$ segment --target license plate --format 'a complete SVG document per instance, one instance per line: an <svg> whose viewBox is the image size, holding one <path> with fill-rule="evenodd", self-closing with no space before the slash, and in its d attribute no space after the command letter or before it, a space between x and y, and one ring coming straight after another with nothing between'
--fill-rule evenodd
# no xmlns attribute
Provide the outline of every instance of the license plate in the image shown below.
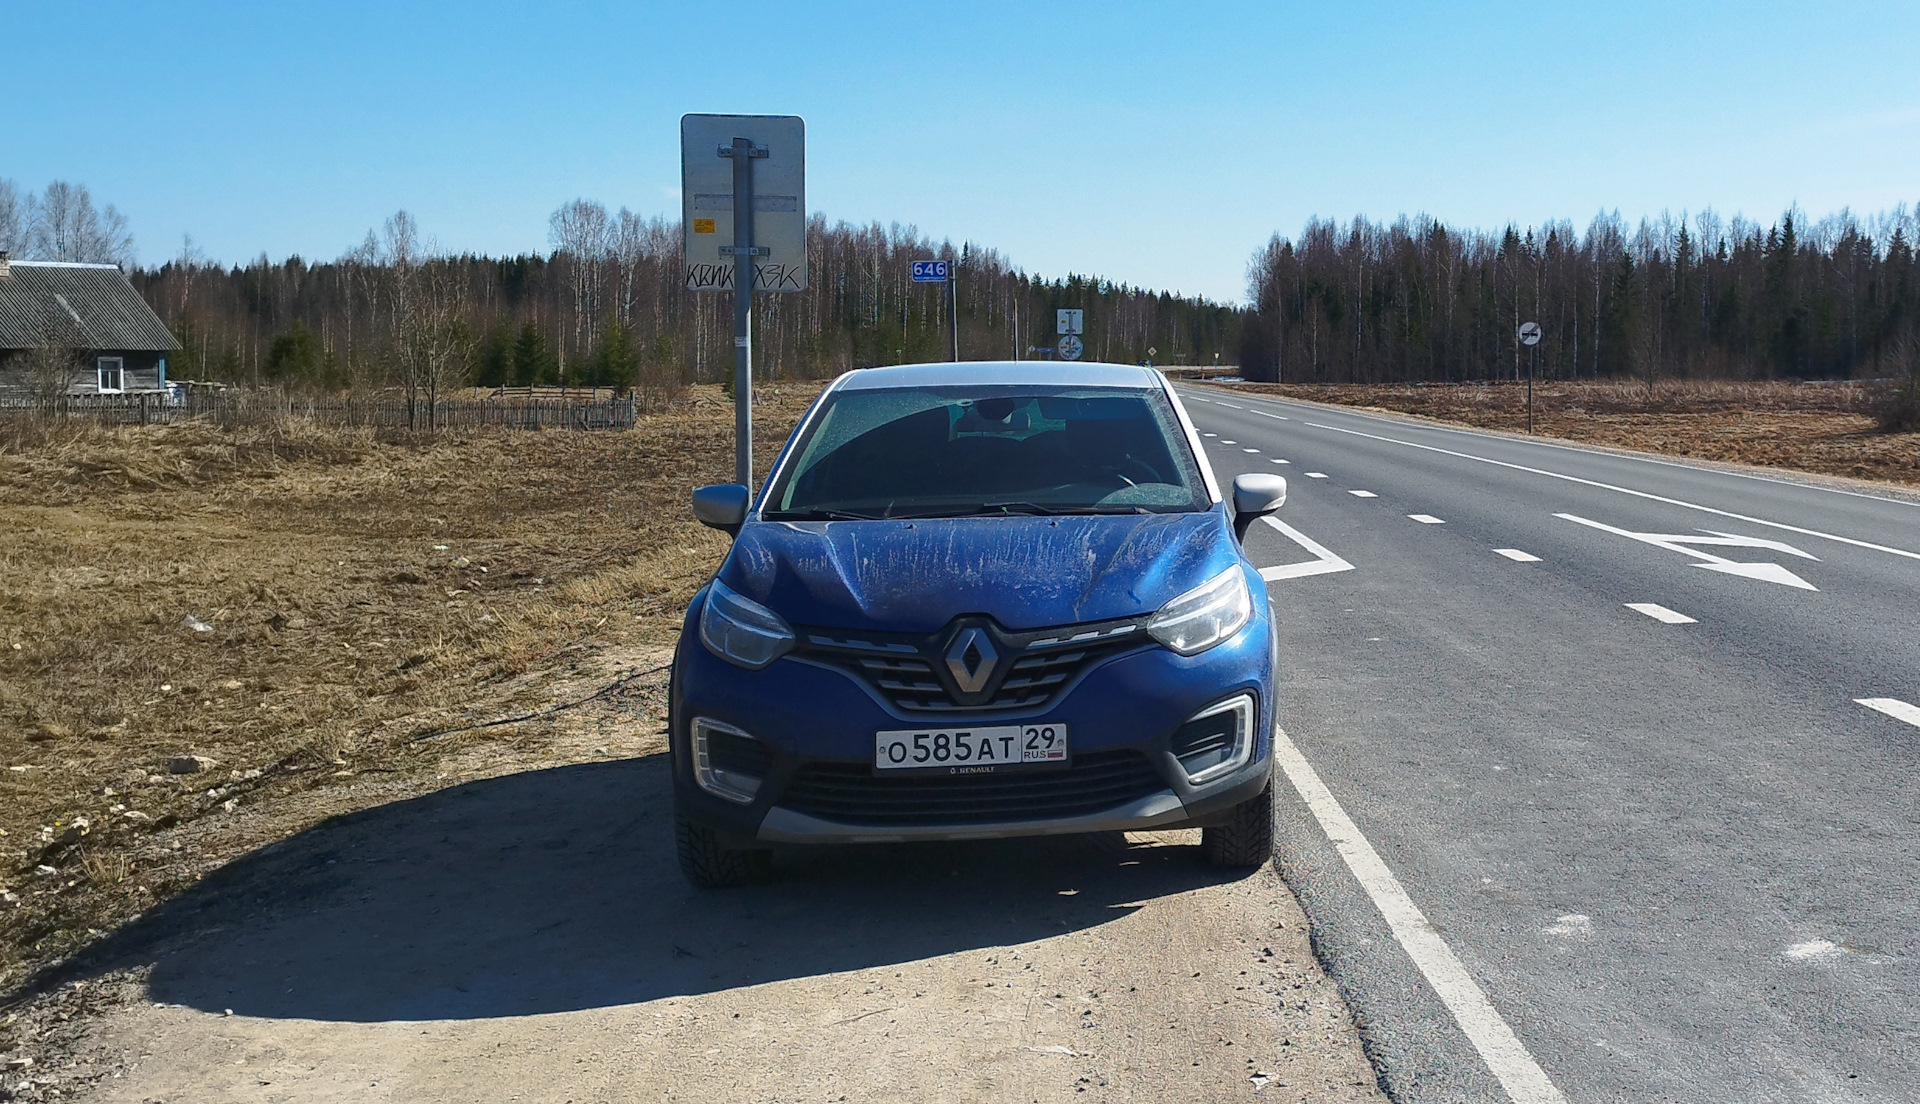
<svg viewBox="0 0 1920 1104"><path fill-rule="evenodd" d="M875 733L875 771L934 771L957 774L990 773L1007 768L1058 766L1068 763L1067 725L1059 724L972 727L968 728L882 731Z"/></svg>

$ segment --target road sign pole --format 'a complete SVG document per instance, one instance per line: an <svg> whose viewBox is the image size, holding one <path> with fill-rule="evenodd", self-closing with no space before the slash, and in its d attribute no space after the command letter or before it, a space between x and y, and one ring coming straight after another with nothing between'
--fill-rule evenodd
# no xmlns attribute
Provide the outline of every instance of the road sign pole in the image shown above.
<svg viewBox="0 0 1920 1104"><path fill-rule="evenodd" d="M957 320L957 266L950 266L948 278L946 282L949 304L950 360L957 363L959 359Z"/></svg>
<svg viewBox="0 0 1920 1104"><path fill-rule="evenodd" d="M1537 346L1529 346L1528 395L1528 432L1531 436L1535 431L1534 400L1534 383L1536 371Z"/></svg>
<svg viewBox="0 0 1920 1104"><path fill-rule="evenodd" d="M732 158L733 192L734 323L735 365L734 398L736 410L736 482L753 489L752 439L752 294L755 283L755 249L753 245L753 159L766 156L765 148L756 148L751 140L735 137L730 147L720 147L720 155Z"/></svg>

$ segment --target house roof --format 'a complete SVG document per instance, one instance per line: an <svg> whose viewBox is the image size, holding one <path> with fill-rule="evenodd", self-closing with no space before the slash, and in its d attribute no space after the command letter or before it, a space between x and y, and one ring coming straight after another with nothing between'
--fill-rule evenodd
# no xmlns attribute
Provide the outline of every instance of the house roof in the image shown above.
<svg viewBox="0 0 1920 1104"><path fill-rule="evenodd" d="M172 351L182 347L116 265L12 260L0 281L0 350L26 349L36 345L36 335L44 332L48 319L73 327L84 347L97 350Z"/></svg>

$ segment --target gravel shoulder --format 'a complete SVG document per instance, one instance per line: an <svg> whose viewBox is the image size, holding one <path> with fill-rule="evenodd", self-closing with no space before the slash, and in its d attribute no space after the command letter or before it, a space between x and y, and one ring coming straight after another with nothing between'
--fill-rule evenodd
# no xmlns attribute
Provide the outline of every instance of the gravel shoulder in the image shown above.
<svg viewBox="0 0 1920 1104"><path fill-rule="evenodd" d="M682 883L667 845L669 778L658 726L662 680L655 676L574 712L541 754L576 762L533 764L353 812L242 858L96 948L90 975L41 999L45 1009L71 1008L78 992L118 987L84 1016L41 1024L60 1052L35 1055L42 1088L99 1101L811 1100L1382 1100L1345 1003L1314 960L1302 911L1273 870L1227 877L1197 861L1197 832L843 849L782 855L774 883L732 893L699 893Z"/></svg>

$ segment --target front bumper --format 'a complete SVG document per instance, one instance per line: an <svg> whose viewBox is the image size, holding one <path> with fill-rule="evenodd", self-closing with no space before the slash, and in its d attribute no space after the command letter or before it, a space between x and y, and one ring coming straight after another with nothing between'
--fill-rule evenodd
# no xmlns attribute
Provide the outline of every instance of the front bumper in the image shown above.
<svg viewBox="0 0 1920 1104"><path fill-rule="evenodd" d="M1262 609L1238 637L1196 657L1184 657L1151 644L1092 667L1052 707L1023 713L928 717L894 710L844 671L789 655L760 671L745 671L711 655L691 630L683 634L675 662L670 717L676 799L681 813L739 845L959 840L1130 830L1162 830L1202 825L1261 792L1271 779L1273 653L1269 620ZM874 732L888 729L1017 723L1066 723L1076 764L1088 757L1138 756L1140 784L1098 809L1081 800L1065 811L1049 811L1044 800L1033 807L954 816L901 814L898 799L888 815L824 814L798 798L783 804L783 798L806 791L809 772L828 771L851 782L870 775ZM1195 787L1168 746L1178 726L1211 704L1245 692L1255 700L1252 753L1245 766ZM694 781L690 728L696 715L751 733L767 750L766 772L752 804L737 804L705 791ZM966 792L964 776L929 801L940 807ZM699 613L697 601L689 614L689 630Z"/></svg>

